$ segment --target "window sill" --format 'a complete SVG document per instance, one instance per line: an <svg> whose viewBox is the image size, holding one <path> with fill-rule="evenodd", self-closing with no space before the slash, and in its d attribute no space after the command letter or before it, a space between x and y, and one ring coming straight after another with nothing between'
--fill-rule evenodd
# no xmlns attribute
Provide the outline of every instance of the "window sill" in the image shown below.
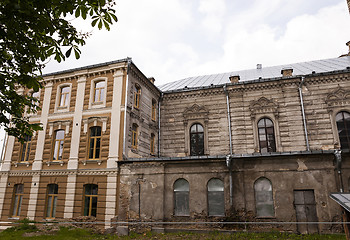
<svg viewBox="0 0 350 240"><path fill-rule="evenodd" d="M19 217L10 217L7 219L12 220L19 220L21 218Z"/></svg>
<svg viewBox="0 0 350 240"><path fill-rule="evenodd" d="M80 162L85 166L87 164L92 163L96 163L100 166L102 164L102 160L84 160Z"/></svg>
<svg viewBox="0 0 350 240"><path fill-rule="evenodd" d="M27 161L22 161L24 162L17 162L13 164L16 168L19 166L21 166L26 165L24 166L28 167L32 164L31 163Z"/></svg>
<svg viewBox="0 0 350 240"><path fill-rule="evenodd" d="M49 167L51 165L58 165L63 166L64 165L64 161L49 161L51 162L46 162L47 166Z"/></svg>

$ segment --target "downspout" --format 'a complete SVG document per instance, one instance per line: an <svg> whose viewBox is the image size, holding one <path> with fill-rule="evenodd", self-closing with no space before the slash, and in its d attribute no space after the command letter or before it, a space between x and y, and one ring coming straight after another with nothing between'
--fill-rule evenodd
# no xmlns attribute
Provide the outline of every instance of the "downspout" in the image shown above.
<svg viewBox="0 0 350 240"><path fill-rule="evenodd" d="M226 97L227 111L228 126L229 134L229 144L230 154L226 156L226 164L229 169L229 180L230 198L230 205L232 208L233 204L233 184L232 177L233 179L232 172L232 158L233 152L232 145L232 141L231 122L230 112L229 101L229 95L228 93L226 83L223 87Z"/></svg>
<svg viewBox="0 0 350 240"><path fill-rule="evenodd" d="M298 88L299 92L300 102L301 107L302 115L304 130L305 137L306 143L306 150L309 151L310 151L310 148L308 138L308 133L307 129L305 113L304 106L302 91L302 85L304 84L305 78L306 77L301 77L301 81Z"/></svg>
<svg viewBox="0 0 350 240"><path fill-rule="evenodd" d="M161 113L160 109L161 105L161 102L163 98L163 93L162 91L159 99L158 102L158 159L160 156L160 149L161 132L160 128L161 130L160 126L161 120Z"/></svg>
<svg viewBox="0 0 350 240"><path fill-rule="evenodd" d="M131 58L129 58L128 61L127 66L127 70L125 94L125 98L124 115L124 122L123 145L123 157L126 156L126 126L127 114L128 96L128 92L129 74L130 67L132 60L131 62Z"/></svg>
<svg viewBox="0 0 350 240"><path fill-rule="evenodd" d="M342 173L341 169L342 167L342 161L341 150L335 150L334 153L336 161L336 169L338 177L339 183L339 190L341 193L344 192L344 189L342 177Z"/></svg>

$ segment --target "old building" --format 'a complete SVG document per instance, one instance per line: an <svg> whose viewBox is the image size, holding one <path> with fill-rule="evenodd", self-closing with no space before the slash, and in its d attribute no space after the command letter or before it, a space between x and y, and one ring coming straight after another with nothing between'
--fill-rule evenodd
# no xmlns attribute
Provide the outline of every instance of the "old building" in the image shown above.
<svg viewBox="0 0 350 240"><path fill-rule="evenodd" d="M350 145L350 55L337 58L270 67L259 65L255 69L188 78L156 88L153 78L146 78L129 59L69 70L48 75L44 79L45 88L38 93L24 93L40 95L41 109L30 121L42 123L44 128L22 145L12 137L8 138L5 156L1 166L0 201L1 220L6 221L27 217L37 220L72 218L80 216L95 216L98 221L109 221L114 218L120 221L219 221L292 222L278 226L282 229L307 233L318 232L325 233L334 231L334 225L321 222L335 222L341 220L340 209L329 197L330 192L349 191L350 167L349 151ZM293 224L293 222L320 222L320 224Z"/></svg>

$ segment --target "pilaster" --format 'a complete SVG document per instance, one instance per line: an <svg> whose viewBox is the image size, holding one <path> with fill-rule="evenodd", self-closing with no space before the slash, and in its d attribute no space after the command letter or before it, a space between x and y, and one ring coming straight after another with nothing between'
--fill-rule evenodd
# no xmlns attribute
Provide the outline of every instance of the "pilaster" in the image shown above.
<svg viewBox="0 0 350 240"><path fill-rule="evenodd" d="M106 222L110 222L113 217L115 217L116 207L116 203L117 179L117 173L113 173L115 174L110 174L107 176L107 180L106 199L105 218L105 228L111 227L110 226L110 224Z"/></svg>
<svg viewBox="0 0 350 240"><path fill-rule="evenodd" d="M71 218L73 217L74 203L75 194L76 184L76 180L77 176L75 175L68 175L67 181L66 194L65 204L64 213L64 218Z"/></svg>
<svg viewBox="0 0 350 240"><path fill-rule="evenodd" d="M13 136L8 136L8 138L6 146L4 160L1 164L0 169L0 171L9 171L11 167L11 162L13 150L14 145L15 141L15 137Z"/></svg>
<svg viewBox="0 0 350 240"><path fill-rule="evenodd" d="M7 185L8 178L8 174L6 173L7 174L2 174L0 178L0 219L2 215L2 213L4 203L4 201Z"/></svg>
<svg viewBox="0 0 350 240"><path fill-rule="evenodd" d="M29 200L27 215L27 216L30 220L34 220L35 216L36 207L37 203L39 186L40 179L40 175L34 175L32 178L30 193Z"/></svg>

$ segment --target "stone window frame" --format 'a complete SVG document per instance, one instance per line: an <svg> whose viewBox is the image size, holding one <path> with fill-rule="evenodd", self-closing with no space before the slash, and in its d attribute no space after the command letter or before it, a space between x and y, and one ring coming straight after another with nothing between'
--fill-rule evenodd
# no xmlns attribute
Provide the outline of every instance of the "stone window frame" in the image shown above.
<svg viewBox="0 0 350 240"><path fill-rule="evenodd" d="M267 143L267 138L266 129L272 127L266 127L266 120L270 120L272 123L273 134L274 140L274 147L275 151L266 151L269 152L276 152L277 150L275 127L275 122L268 117L262 117L258 119L256 123L257 131L258 142L259 152L261 152L261 143L259 129L260 129L259 124L260 121L263 120L264 120L265 126L263 127L265 130L266 141Z"/></svg>
<svg viewBox="0 0 350 240"><path fill-rule="evenodd" d="M189 217L190 215L190 185L188 180L182 177L180 178L178 178L174 181L172 191L173 189L173 210L174 216ZM176 205L176 195L175 186L176 182L181 181L179 180L184 180L186 181L188 186L188 190L186 191L180 191L183 192L187 192L187 202L188 214L177 214Z"/></svg>
<svg viewBox="0 0 350 240"><path fill-rule="evenodd" d="M209 116L209 112L205 107L195 104L185 109L183 113L184 121L185 145L185 154L186 156L190 156L190 130L192 126L192 125L196 123L201 124L204 129L204 155L209 155L209 151L208 146L209 146L208 129Z"/></svg>
<svg viewBox="0 0 350 240"><path fill-rule="evenodd" d="M271 98L271 100L264 97L260 97L257 101L252 101L250 105L251 116L253 132L254 146L254 152L260 152L259 138L258 129L258 122L263 118L268 118L273 122L276 148L276 152L282 152L283 150L281 142L279 123L279 119L278 106Z"/></svg>
<svg viewBox="0 0 350 240"><path fill-rule="evenodd" d="M207 202L208 216L218 217L222 217L225 216L225 193L224 184L224 180L218 177L214 177L210 178L207 182L207 189L206 187L207 193ZM223 201L223 209L224 207L223 215L214 215L210 214L210 209L209 192L210 192L209 189L209 185L210 181L215 180L213 179L217 179L221 181L223 186L223 189L222 193L224 198ZM218 190L217 192L219 192Z"/></svg>
<svg viewBox="0 0 350 240"><path fill-rule="evenodd" d="M275 218L276 216L276 212L275 205L276 207L274 193L273 188L272 181L268 178L264 176L262 176L258 178L254 181L253 187L254 193L255 211L256 218ZM256 195L256 184L261 180L266 180L270 183L271 189L272 204L273 210L273 215L269 216L258 216L257 203L258 203Z"/></svg>
<svg viewBox="0 0 350 240"><path fill-rule="evenodd" d="M40 106L41 89L37 90L39 91L34 91L32 88L28 93L28 95L32 98L34 93L38 93L39 95L37 99L38 99L38 102L36 102L36 107L35 107L37 112L31 112L33 111L28 112L26 111L30 108L27 106L25 107L25 111L24 116L31 116L36 115L38 114L38 110L41 110L37 108L41 107ZM33 100L32 103L33 104L34 104Z"/></svg>
<svg viewBox="0 0 350 240"><path fill-rule="evenodd" d="M19 218L22 209L24 193L24 184L22 183L17 183L19 184L15 184L13 189L13 193L11 207L11 215L10 213L11 218ZM22 186L22 192L17 192L19 186ZM17 195L19 197L16 199ZM16 211L15 209L16 206Z"/></svg>
<svg viewBox="0 0 350 240"><path fill-rule="evenodd" d="M157 99L156 101L153 97L152 99L151 114L151 119L152 121L156 121L157 115Z"/></svg>
<svg viewBox="0 0 350 240"><path fill-rule="evenodd" d="M344 111L350 113L350 93L348 89L345 89L340 86L337 86L339 87L335 89L328 94L325 100L326 105L327 103L327 108L330 119L333 137L334 150L335 149L340 149L340 142L337 125L336 120L336 115L340 112Z"/></svg>
<svg viewBox="0 0 350 240"><path fill-rule="evenodd" d="M51 161L54 162L58 162L63 161L63 154L64 148L65 136L66 134L65 129L61 128L59 128L55 130L53 135L52 142L52 146ZM62 151L62 155L60 160L57 158L58 159L54 159L55 155L55 146L57 141L61 142L62 140L63 142ZM63 131L63 139L57 140L57 134L59 131ZM58 150L58 156L57 156L58 158L59 154L60 146Z"/></svg>
<svg viewBox="0 0 350 240"><path fill-rule="evenodd" d="M134 91L133 104L133 108L135 109L139 109L140 107L142 91L142 89L140 85L141 84L135 83L134 86Z"/></svg>
<svg viewBox="0 0 350 240"><path fill-rule="evenodd" d="M101 159L102 139L102 127L100 126L91 126L90 128L89 126L88 138L87 155L87 159L90 161L96 161ZM101 134L100 136L91 136L91 132L93 128L100 128ZM100 153L99 151L99 156L100 157L96 158L96 141L99 137L100 143L100 148L99 146ZM90 144L92 139L94 139L93 156L94 157L90 158Z"/></svg>
<svg viewBox="0 0 350 240"><path fill-rule="evenodd" d="M19 161L17 161L21 163L25 163L29 162L30 153L32 145L32 141L34 136L27 136L29 135L25 136L25 140L21 145L19 159ZM25 150L25 155L23 160L22 158L23 150L24 152Z"/></svg>
<svg viewBox="0 0 350 240"><path fill-rule="evenodd" d="M83 189L82 213L83 216L87 216L91 217L92 216L96 217L97 216L98 204L98 184L86 183L88 184L84 184ZM92 187L96 186L97 188L97 194L90 194L86 195L86 188L91 186ZM92 200L95 196L96 198L96 215L92 215ZM85 215L85 205L86 197L90 198L89 199L88 213L89 214Z"/></svg>
<svg viewBox="0 0 350 240"><path fill-rule="evenodd" d="M139 136L139 130L140 128L138 124L136 123L132 123L131 126L131 148L135 150L139 149L138 148Z"/></svg>
<svg viewBox="0 0 350 240"><path fill-rule="evenodd" d="M57 183L50 183L52 184L47 184L46 195L46 201L44 215L45 213L45 219L55 219L57 205L58 193L58 187L59 187ZM49 216L48 217L48 213L49 207L48 209L49 199L51 196L51 207ZM55 186L54 191L54 193L50 193L50 186ZM55 193L56 187L57 185L57 193ZM52 206L56 205L55 206L55 207ZM56 201L55 199L56 197ZM55 212L54 210L55 208Z"/></svg>
<svg viewBox="0 0 350 240"><path fill-rule="evenodd" d="M336 119L336 115L341 112L348 112L350 115L350 108L348 107L337 107L330 110L329 111L330 118L332 130L334 141L334 148L337 149L341 149L340 139L339 136L337 124Z"/></svg>
<svg viewBox="0 0 350 240"><path fill-rule="evenodd" d="M64 136L66 136L68 135L70 130L70 126L72 123L72 121L70 120L65 120L61 121L57 120L59 121L49 122L48 125L49 133L48 133L50 137L52 142L51 146L54 146L55 136L56 131L59 130L64 130ZM63 159L61 160L57 160L53 161L53 158L54 150L53 148L50 157L50 161L49 159L46 163L48 167L49 166L52 164L60 164L62 167L65 161Z"/></svg>
<svg viewBox="0 0 350 240"><path fill-rule="evenodd" d="M89 109L100 108L106 107L107 91L108 78L106 77L98 77L91 80L90 90L89 103ZM103 81L105 82L104 91L105 93L103 101L99 102L95 102L94 100L95 94L95 87L98 82L102 82Z"/></svg>
<svg viewBox="0 0 350 240"><path fill-rule="evenodd" d="M204 155L204 129L203 125L197 122L193 124L192 124L189 129L190 147L190 156L200 156ZM199 146L198 141L197 142L197 146L194 146L196 151L195 152L191 152L193 146L191 145L192 141L192 137L195 137L197 141L198 139L199 134L203 134L203 146ZM203 132L198 131L198 125L200 125L203 130ZM191 131L194 126L196 126L196 132L193 132ZM199 152L203 152L203 154L196 154Z"/></svg>
<svg viewBox="0 0 350 240"><path fill-rule="evenodd" d="M71 99L72 89L72 83L61 83L63 84L59 84L57 87L56 95L55 108L54 112L56 113L65 112L69 112ZM69 93L68 101L66 106L60 106L61 94L61 89L65 87L69 87L70 90Z"/></svg>

